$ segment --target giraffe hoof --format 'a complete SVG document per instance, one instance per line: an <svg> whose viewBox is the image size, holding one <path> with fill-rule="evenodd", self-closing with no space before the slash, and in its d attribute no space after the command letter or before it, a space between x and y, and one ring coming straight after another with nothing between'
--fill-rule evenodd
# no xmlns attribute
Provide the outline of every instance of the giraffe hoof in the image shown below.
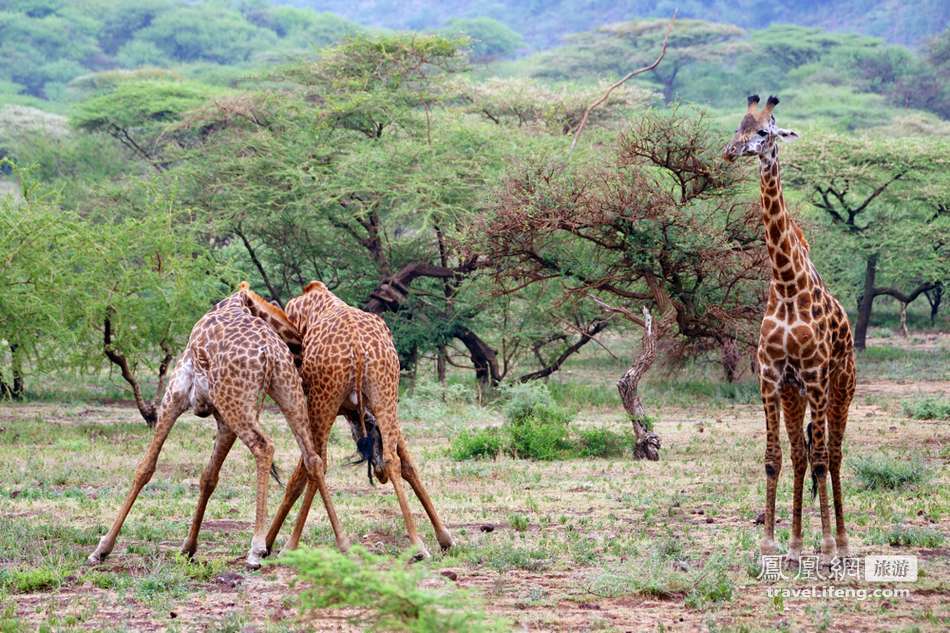
<svg viewBox="0 0 950 633"><path fill-rule="evenodd" d="M89 555L87 559L87 564L92 565L96 565L102 562L108 555L100 553L96 551Z"/></svg>
<svg viewBox="0 0 950 633"><path fill-rule="evenodd" d="M430 559L431 555L426 546L422 543L418 543L415 547L417 548L416 554L412 558L413 562L418 562L426 559Z"/></svg>
<svg viewBox="0 0 950 633"><path fill-rule="evenodd" d="M437 535L437 540L439 544L442 551L447 551L454 546L454 542L452 538L447 532L441 535Z"/></svg>

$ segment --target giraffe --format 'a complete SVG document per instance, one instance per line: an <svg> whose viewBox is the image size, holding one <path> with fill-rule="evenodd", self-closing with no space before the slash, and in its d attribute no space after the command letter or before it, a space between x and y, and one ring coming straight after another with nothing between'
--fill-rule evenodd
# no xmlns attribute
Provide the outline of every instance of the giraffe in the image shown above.
<svg viewBox="0 0 950 633"><path fill-rule="evenodd" d="M256 459L257 477L255 529L246 561L249 568L260 568L260 560L266 553L267 477L272 467L273 443L260 427L258 419L264 393L270 395L286 417L299 446L306 475L316 486L325 492L324 469L312 439L302 383L287 343L251 312L245 284L238 291L218 303L196 323L162 398L154 435L136 471L132 486L111 528L87 560L95 565L111 554L120 530L139 493L153 476L160 451L176 419L190 407L200 417L215 416L217 433L210 460L201 477L199 497L189 533L181 548L182 553L192 557L197 547L197 539L208 500L216 487L221 466L237 438L246 444ZM326 495L328 513L335 520L335 512Z"/></svg>
<svg viewBox="0 0 950 633"><path fill-rule="evenodd" d="M783 198L778 153L778 140L790 141L798 137L795 132L776 127L773 111L780 99L770 95L764 108L758 110L759 96L748 96L748 109L731 141L723 150L724 159L730 162L741 156L759 157L761 205L771 272L767 306L761 327L757 354L761 392L766 418L766 443L765 460L766 486L765 534L760 548L763 556L779 553L774 539L775 497L782 459L780 440L780 411L784 414L794 472L792 532L788 547L788 561L800 562L802 543L802 500L804 476L810 464L813 496L818 494L822 530L821 561L829 565L833 556L849 556L840 477L843 438L856 378L852 332L844 309L828 290L809 257L809 246L799 226L789 215ZM835 538L831 536L826 477L830 472L836 524ZM807 404L812 417L804 433L802 427Z"/></svg>
<svg viewBox="0 0 950 633"><path fill-rule="evenodd" d="M405 478L426 510L442 550L450 548L454 542L437 514L412 460L397 421L399 362L389 329L381 318L350 306L334 295L322 282L312 281L305 287L302 295L287 303L286 315L299 332L303 342L301 375L307 397L313 440L325 469L327 462L327 444L330 430L338 412L348 410L352 431L363 456L370 464L381 482L392 482L411 542L417 549L418 556L429 557L429 551L418 534L401 481ZM270 550L285 519L304 488L306 471L301 460L287 484L283 501L276 513L266 539L266 548ZM298 545L315 492L315 484L311 479L292 533L285 545L285 549L293 549ZM338 547L345 550L349 543L332 513L330 519ZM378 431L370 448L366 439L374 429ZM366 425L369 417L376 422L371 427Z"/></svg>

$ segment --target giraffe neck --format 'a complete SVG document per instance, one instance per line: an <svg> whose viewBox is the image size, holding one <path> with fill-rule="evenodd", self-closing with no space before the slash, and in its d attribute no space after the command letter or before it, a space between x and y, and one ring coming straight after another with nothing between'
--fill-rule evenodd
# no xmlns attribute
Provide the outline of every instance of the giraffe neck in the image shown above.
<svg viewBox="0 0 950 633"><path fill-rule="evenodd" d="M810 283L809 265L804 246L798 234L797 227L788 214L782 191L780 167L777 155L777 147L773 145L771 151L760 156L760 187L762 214L767 247L771 264L772 284L780 297L791 298Z"/></svg>

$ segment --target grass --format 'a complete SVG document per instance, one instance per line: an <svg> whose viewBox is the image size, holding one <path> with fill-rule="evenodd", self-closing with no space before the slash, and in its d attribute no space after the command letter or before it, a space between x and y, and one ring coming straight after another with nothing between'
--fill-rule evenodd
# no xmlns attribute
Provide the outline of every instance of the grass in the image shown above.
<svg viewBox="0 0 950 633"><path fill-rule="evenodd" d="M920 458L900 459L896 457L884 454L859 457L851 462L851 468L866 490L895 490L920 484L929 478L931 474Z"/></svg>
<svg viewBox="0 0 950 633"><path fill-rule="evenodd" d="M54 589L60 586L64 575L61 570L44 567L30 569L0 570L0 587L8 591L19 593L29 593L41 590Z"/></svg>
<svg viewBox="0 0 950 633"><path fill-rule="evenodd" d="M468 374L452 374L446 387L431 382L423 371L401 400L401 426L428 493L455 540L455 548L440 554L427 518L407 485L406 489L419 531L435 556L431 560L405 565L408 541L391 485L369 486L363 469L347 466L353 447L344 424L336 424L329 447L328 483L345 535L380 558L352 577L335 564L325 587L338 589L350 577L364 584L328 608L298 610L300 590L315 585L283 567L250 573L242 567L254 520L254 462L240 442L229 455L209 504L195 562L176 554L187 531L214 433L213 423L185 415L168 438L155 477L139 498L106 565L90 569L83 562L115 515L151 434L132 407L49 401L0 405L0 579L0 630L109 630L126 617L147 628L175 630L299 630L337 627L352 614L365 619L356 628L380 628L381 611L412 616L443 600L510 621L510 628L534 630L608 630L618 622L647 622L667 630L799 630L826 621L863 631L899 625L927 630L946 628L945 595L950 565L935 552L922 554L914 601L828 600L819 608L787 597L781 607L766 596L755 562L762 528L754 523L764 503L764 426L756 386L747 380L731 386L722 383L715 365L688 366L680 376L658 371L643 384L644 402L664 443L660 462L632 461L625 445L629 427L613 386L625 365L624 359L604 361L593 346L548 384L547 394L519 394L520 406L509 408L507 391L478 404ZM917 424L858 393L845 444L848 460L843 476L849 533L855 555L894 553L893 548L941 549L950 530L950 429L942 423ZM931 394L949 356L940 350L928 361L911 349L859 358L859 380L901 381L900 389ZM567 427L567 460L513 459L506 449L513 420ZM281 415L267 406L261 424L275 444L277 464L288 475L299 453ZM787 438L782 433L785 463L779 483L777 539L784 548L790 535L791 484ZM318 497L303 536L302 544L321 551L334 546L333 535ZM815 503L806 501L804 543L811 554L820 543ZM225 572L244 578L236 593L216 579ZM271 483L268 512L272 516L283 491ZM277 540L278 551L291 528L287 524ZM460 462L450 448L473 458ZM389 605L411 605L407 613Z"/></svg>

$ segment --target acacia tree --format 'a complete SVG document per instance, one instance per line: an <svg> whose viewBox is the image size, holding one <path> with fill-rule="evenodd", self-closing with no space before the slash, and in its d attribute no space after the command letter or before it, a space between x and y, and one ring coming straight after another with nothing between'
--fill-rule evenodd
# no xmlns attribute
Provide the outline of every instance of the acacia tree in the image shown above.
<svg viewBox="0 0 950 633"><path fill-rule="evenodd" d="M9 352L10 368L0 369L0 398L22 399L26 386L27 361L32 360L34 365L43 368L54 363L47 355L59 356L59 346L67 346L68 330L62 319L64 288L69 280L62 262L68 261L76 246L75 236L76 216L59 208L57 197L40 192L27 177L22 177L22 196L0 194L0 250L4 255L0 262L0 338Z"/></svg>
<svg viewBox="0 0 950 633"><path fill-rule="evenodd" d="M621 75L634 68L647 65L654 60L667 34L668 20L640 20L608 24L592 32L579 34L569 37L566 46L537 56L534 74L539 77L569 79L606 73ZM650 77L659 84L665 103L669 104L675 99L682 82L683 71L693 65L714 63L733 56L748 46L738 40L745 34L742 29L733 25L690 19L676 20L669 34L668 50L663 62L650 70Z"/></svg>
<svg viewBox="0 0 950 633"><path fill-rule="evenodd" d="M172 194L144 187L134 187L129 190L100 195L99 201L107 211L84 219L76 225L75 250L72 257L61 263L69 280L62 290L65 295L63 314L73 338L72 365L88 369L100 369L105 361L118 371L131 390L137 407L147 424L154 425L167 373L175 356L180 352L195 322L218 299L234 289L236 276L214 260L187 223L188 215ZM145 376L153 370L155 383L153 390Z"/></svg>
<svg viewBox="0 0 950 633"><path fill-rule="evenodd" d="M718 146L701 119L650 113L619 138L615 151L597 164L577 167L559 162L529 163L507 181L493 216L478 230L486 235L484 247L503 292L516 292L530 284L558 284L565 302L593 298L609 312L618 313L647 331L640 359L621 382L621 393L638 433L638 450L647 456L655 439L648 436L636 384L656 357L653 336L669 341L680 354L698 353L735 340L747 347L754 345L754 332L760 318L767 269L757 208L735 196L735 169L718 159ZM630 305L647 307L657 318L643 317Z"/></svg>
<svg viewBox="0 0 950 633"><path fill-rule="evenodd" d="M469 116L452 76L464 64L455 44L437 36L355 38L325 53L318 62L295 65L267 79L281 88L216 99L164 132L169 174L185 183L189 203L207 223L216 243L238 263L257 270L256 282L274 301L283 302L313 277L323 280L346 300L385 317L394 332L404 369L411 370L422 353L434 353L440 368L459 362L456 347L462 349L480 384L489 388L503 379L533 348L519 336L495 336L506 331L499 313L515 318L508 308L522 310L521 304L504 306L482 290L479 254L466 249L461 238L501 179L508 155L558 140L558 136ZM558 341L548 341L543 347L544 367L560 366L552 349ZM529 328L543 338L562 325L550 319L548 328Z"/></svg>
<svg viewBox="0 0 950 633"><path fill-rule="evenodd" d="M864 350L875 298L889 295L900 302L904 316L907 305L926 293L935 293L946 281L950 272L950 206L947 153L950 147L946 141L932 138L878 139L832 136L811 139L791 148L787 179L809 191L809 199L827 230L817 232L816 243L829 242L826 247L816 249L820 267L834 272L832 279L845 281L858 303L854 344Z"/></svg>

